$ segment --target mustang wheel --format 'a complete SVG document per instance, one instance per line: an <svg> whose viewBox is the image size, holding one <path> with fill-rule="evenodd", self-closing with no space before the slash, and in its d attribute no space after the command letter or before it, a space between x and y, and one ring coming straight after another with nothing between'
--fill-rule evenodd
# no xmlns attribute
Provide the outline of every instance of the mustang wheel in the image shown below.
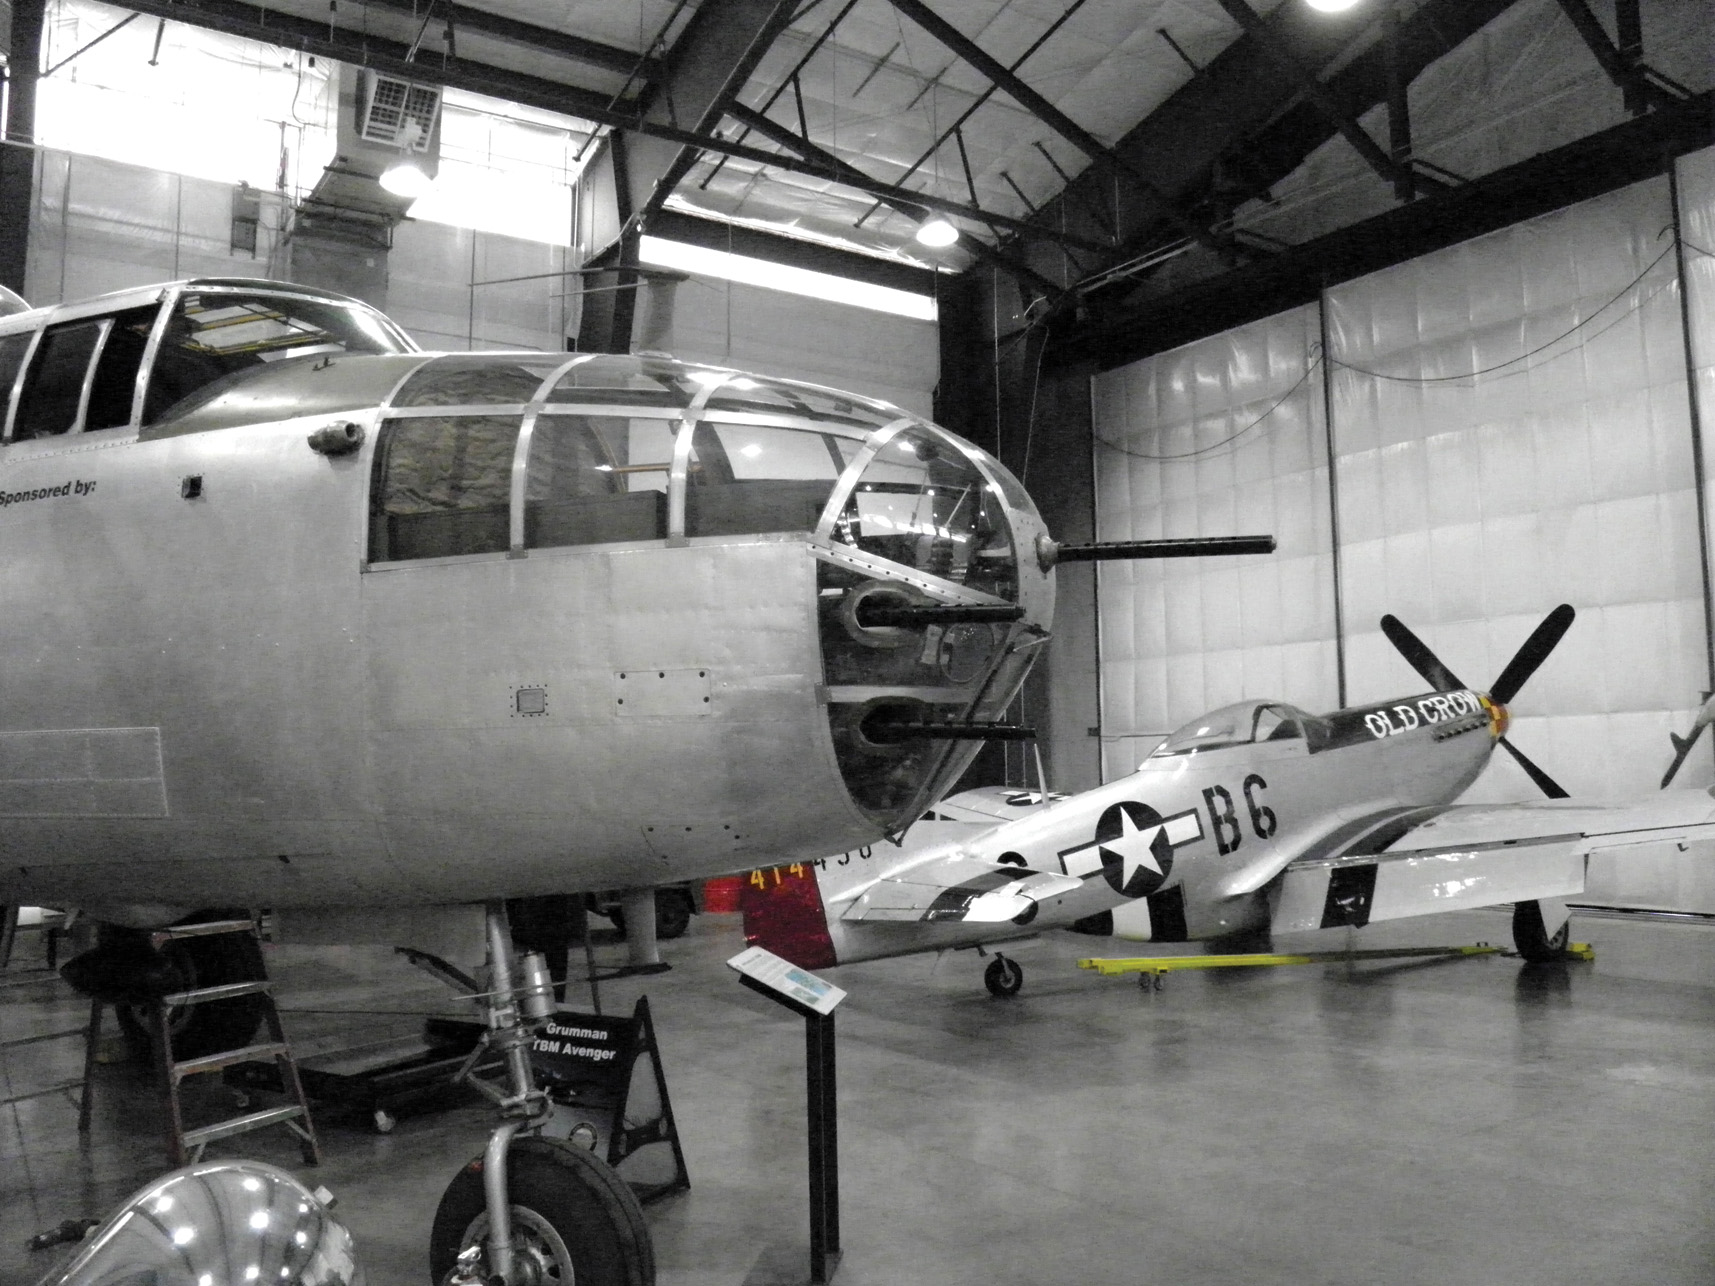
<svg viewBox="0 0 1715 1286"><path fill-rule="evenodd" d="M514 1267L509 1286L654 1286L655 1271L652 1245L639 1203L627 1184L604 1162L562 1140L527 1138L514 1141L508 1155L508 1200L511 1211ZM489 1229L480 1157L463 1167L444 1193L434 1219L430 1244L430 1283L442 1283L464 1248L486 1242Z"/></svg>
<svg viewBox="0 0 1715 1286"><path fill-rule="evenodd" d="M1012 997L1018 993L1023 983L1023 969L1014 961L1007 957L997 954L984 971L984 984L992 994L998 997Z"/></svg>
<svg viewBox="0 0 1715 1286"><path fill-rule="evenodd" d="M1533 900L1515 903L1512 928L1515 944L1521 957L1529 963L1549 963L1565 959L1570 939L1570 919L1565 920L1551 937L1546 931L1540 904Z"/></svg>

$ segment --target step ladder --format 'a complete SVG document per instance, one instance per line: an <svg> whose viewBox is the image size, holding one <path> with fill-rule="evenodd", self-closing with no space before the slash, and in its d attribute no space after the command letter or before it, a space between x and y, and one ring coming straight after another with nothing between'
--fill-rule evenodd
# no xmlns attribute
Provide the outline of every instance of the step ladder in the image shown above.
<svg viewBox="0 0 1715 1286"><path fill-rule="evenodd" d="M320 1164L319 1146L295 1060L267 978L199 988L160 996L152 1000L151 1043L167 1108L167 1151L175 1168L199 1161L208 1142L281 1124L297 1136L305 1165ZM180 1084L189 1077L273 1057L289 1103L186 1130L181 1109ZM169 1030L174 1008L249 995L260 995L269 1039L261 1043L184 1060L175 1059ZM182 925L152 932L151 943L158 950L167 942L186 938L235 933L259 934L256 921L245 919ZM90 1091L100 1033L104 1001L94 1000L87 1032L83 1090L79 1113L79 1132L88 1133L92 1107Z"/></svg>

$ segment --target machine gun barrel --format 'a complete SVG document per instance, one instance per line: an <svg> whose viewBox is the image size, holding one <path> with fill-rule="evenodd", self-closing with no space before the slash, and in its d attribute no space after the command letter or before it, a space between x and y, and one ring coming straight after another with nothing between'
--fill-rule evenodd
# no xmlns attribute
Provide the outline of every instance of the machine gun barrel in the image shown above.
<svg viewBox="0 0 1715 1286"><path fill-rule="evenodd" d="M975 623L1010 623L1023 618L1025 608L1014 604L967 604L919 605L870 600L860 605L856 614L858 623L865 627L910 627Z"/></svg>
<svg viewBox="0 0 1715 1286"><path fill-rule="evenodd" d="M985 723L950 723L930 721L900 721L876 720L866 724L863 731L868 739L878 744L893 744L921 738L948 740L995 740L1014 741L1033 740L1037 731L1029 726Z"/></svg>
<svg viewBox="0 0 1715 1286"><path fill-rule="evenodd" d="M1275 552L1276 542L1272 535L1253 535L1092 543L1088 544L1060 544L1044 537L1037 541L1037 559L1045 571L1059 563L1206 556L1265 554Z"/></svg>

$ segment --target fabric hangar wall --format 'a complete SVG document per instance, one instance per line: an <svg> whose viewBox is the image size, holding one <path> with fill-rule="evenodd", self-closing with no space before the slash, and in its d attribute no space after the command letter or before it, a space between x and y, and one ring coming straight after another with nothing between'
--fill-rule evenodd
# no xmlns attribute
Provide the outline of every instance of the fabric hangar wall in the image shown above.
<svg viewBox="0 0 1715 1286"><path fill-rule="evenodd" d="M1666 175L1330 289L1316 303L1098 375L1091 381L1098 539L1273 532L1280 545L1275 556L1102 565L1097 586L1103 776L1127 774L1164 734L1205 710L1246 697L1277 697L1317 712L1422 689L1423 683L1380 634L1380 615L1397 614L1466 682L1486 687L1548 610L1569 601L1580 615L1560 647L1511 704L1514 741L1578 798L1610 802L1654 792L1673 754L1667 733L1686 730L1711 686L1710 593L1694 461L1694 394L1706 436L1715 407L1715 148L1680 158L1672 181ZM1715 850L1667 845L1591 863L1591 902L1715 913ZM1508 756L1496 756L1465 802L1531 799L1537 790ZM1674 785L1710 787L1715 759L1705 744L1686 762Z"/></svg>

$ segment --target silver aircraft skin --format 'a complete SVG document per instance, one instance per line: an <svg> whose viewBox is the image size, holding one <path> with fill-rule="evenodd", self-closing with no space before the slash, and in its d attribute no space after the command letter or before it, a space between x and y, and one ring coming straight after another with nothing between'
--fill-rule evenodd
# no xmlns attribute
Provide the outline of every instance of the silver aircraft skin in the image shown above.
<svg viewBox="0 0 1715 1286"><path fill-rule="evenodd" d="M1498 746L1520 755L1504 738L1509 714L1495 695L1464 688L1438 663L1419 665L1443 690L1314 716L1278 701L1246 701L1207 713L1170 735L1131 775L1070 797L991 788L954 795L910 829L901 846L878 845L807 863L751 872L744 900L746 939L809 968L923 951L1003 943L1057 927L1142 941L1195 941L1366 924L1393 918L1514 903L1516 940L1526 958L1552 958L1564 944L1565 899L1583 892L1587 857L1601 848L1715 837L1715 799L1702 790L1667 791L1629 806L1582 805L1560 798L1521 804L1456 806ZM1509 699L1571 622L1571 608L1562 608L1544 624L1495 687ZM1548 795L1565 795L1542 771L1520 757ZM991 975L990 988L1010 995L1021 976L1013 965L1003 990ZM1410 635L1390 617L1389 634Z"/></svg>
<svg viewBox="0 0 1715 1286"><path fill-rule="evenodd" d="M159 926L200 907L391 907L654 885L733 871L757 851L806 858L898 833L954 782L977 745L924 732L924 724L994 721L1016 693L1052 619L1053 573L1029 554L1044 531L1025 490L987 453L912 414L860 396L659 357L521 353L427 354L375 309L330 292L265 281L204 278L1 318L0 569L0 902L80 907L115 923ZM866 625L873 605L1016 605L1020 619L1003 623Z"/></svg>

